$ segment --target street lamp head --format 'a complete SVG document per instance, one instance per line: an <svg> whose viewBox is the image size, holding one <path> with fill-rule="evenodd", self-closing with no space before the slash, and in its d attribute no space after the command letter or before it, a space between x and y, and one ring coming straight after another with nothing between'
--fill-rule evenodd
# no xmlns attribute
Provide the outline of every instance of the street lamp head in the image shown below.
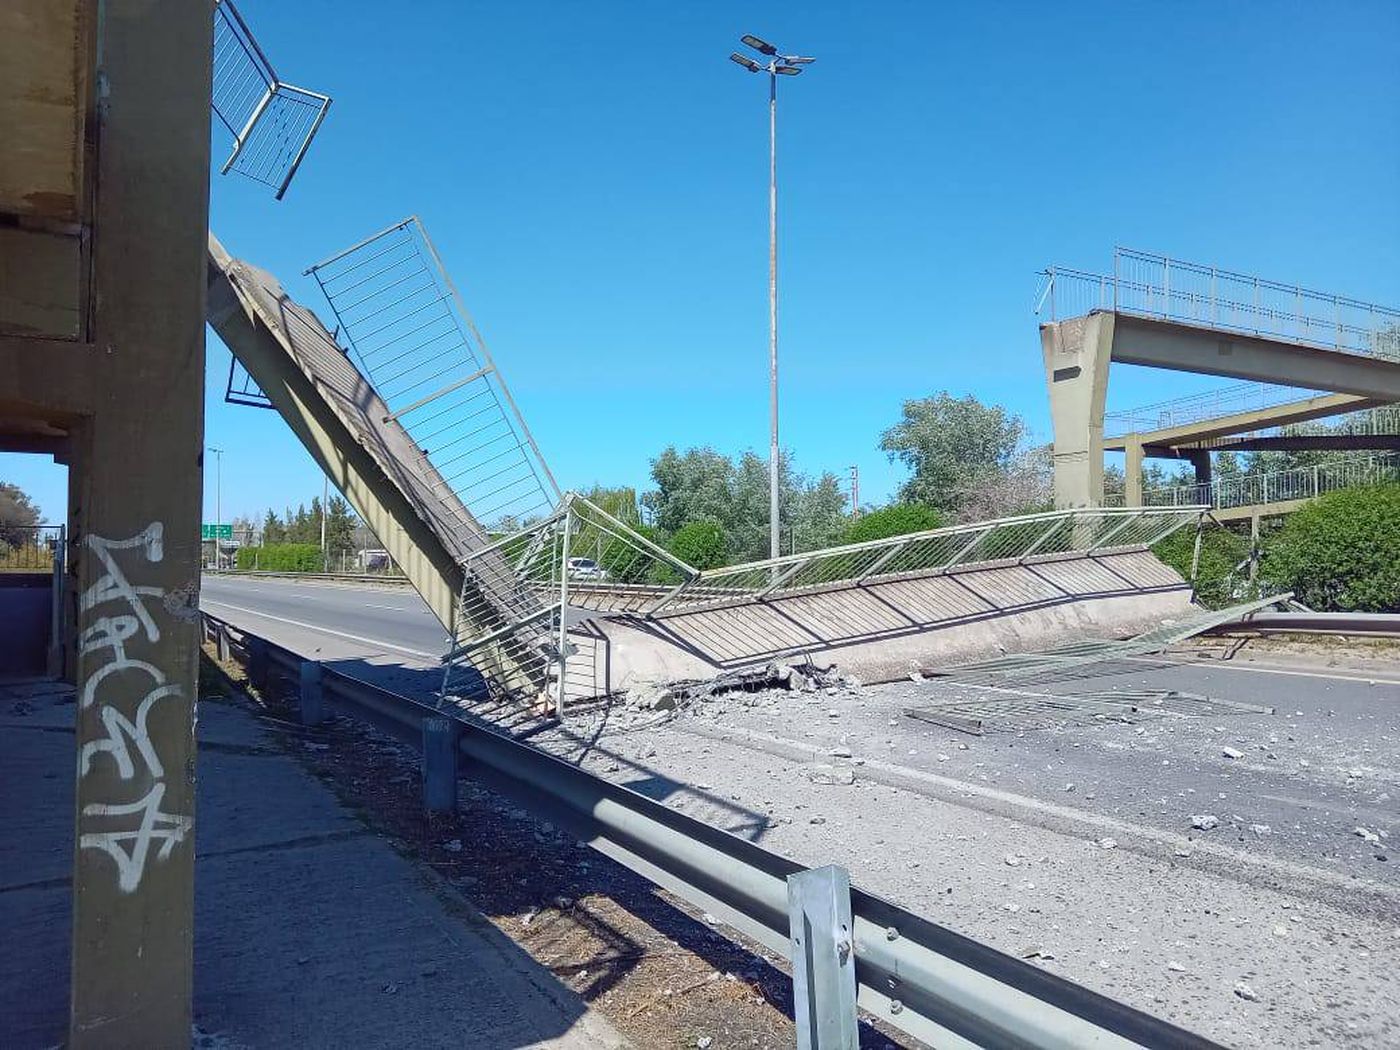
<svg viewBox="0 0 1400 1050"><path fill-rule="evenodd" d="M783 56L782 61L791 65L803 65L812 63L816 60L814 57L806 56Z"/></svg>
<svg viewBox="0 0 1400 1050"><path fill-rule="evenodd" d="M777 55L777 51L776 47L757 37L752 35L745 35L741 37L741 42L760 53L771 57Z"/></svg>
<svg viewBox="0 0 1400 1050"><path fill-rule="evenodd" d="M779 75L795 76L802 72L802 68L798 66L794 66L776 65L772 71Z"/></svg>
<svg viewBox="0 0 1400 1050"><path fill-rule="evenodd" d="M759 72L763 67L758 63L752 59L742 54L735 52L729 56L732 61L742 66L751 72Z"/></svg>

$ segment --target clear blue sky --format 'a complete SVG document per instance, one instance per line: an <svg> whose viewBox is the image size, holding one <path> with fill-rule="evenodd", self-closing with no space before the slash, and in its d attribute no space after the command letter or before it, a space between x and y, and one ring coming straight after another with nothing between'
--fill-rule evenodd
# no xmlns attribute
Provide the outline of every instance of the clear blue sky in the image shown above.
<svg viewBox="0 0 1400 1050"><path fill-rule="evenodd" d="M887 499L903 475L876 447L904 400L945 388L1009 406L1050 439L1033 304L1039 270L1049 263L1106 269L1117 243L1390 304L1400 303L1400 3L1371 2L834 3L413 2L392 9L360 0L240 0L240 7L285 80L333 94L336 103L285 201L233 175L212 181L212 224L230 251L279 273L295 296L319 306L306 265L411 212L422 215L563 486L646 482L649 458L665 446L767 447L767 78L747 74L726 59L745 31L819 58L806 74L779 85L783 441L805 471L861 466L863 501ZM223 518L306 501L322 489L318 471L276 414L222 403L228 351L210 337L207 443L224 447ZM1110 399L1123 408L1220 383L1119 368ZM0 457L0 472L30 488L51 519L63 514L62 473L32 457ZM214 520L213 470L206 485L206 520Z"/></svg>

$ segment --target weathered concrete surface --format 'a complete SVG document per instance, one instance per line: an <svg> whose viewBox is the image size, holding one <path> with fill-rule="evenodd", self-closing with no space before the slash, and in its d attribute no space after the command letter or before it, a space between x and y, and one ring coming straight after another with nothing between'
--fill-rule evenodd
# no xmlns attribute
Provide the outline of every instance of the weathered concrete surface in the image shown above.
<svg viewBox="0 0 1400 1050"><path fill-rule="evenodd" d="M486 921L452 889L378 840L240 707L207 701L200 705L199 802L195 912L195 1026L213 1046L234 1047L558 1046L615 1047L623 1045L611 1028ZM0 839L0 928L6 929L7 951L0 954L0 1045L17 1050L54 1046L63 1040L67 1021L72 805L73 694L43 684L0 691L0 768L6 773L0 803L7 835Z"/></svg>

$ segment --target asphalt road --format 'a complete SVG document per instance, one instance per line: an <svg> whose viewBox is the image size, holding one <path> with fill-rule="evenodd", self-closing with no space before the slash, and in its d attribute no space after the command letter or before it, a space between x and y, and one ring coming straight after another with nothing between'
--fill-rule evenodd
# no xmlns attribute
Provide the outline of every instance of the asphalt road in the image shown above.
<svg viewBox="0 0 1400 1050"><path fill-rule="evenodd" d="M202 581L201 606L208 612L308 655L318 652L327 658L362 657L380 662L403 661L412 665L435 664L446 648L446 633L419 596L408 587L360 586L269 579L259 580L211 575Z"/></svg>

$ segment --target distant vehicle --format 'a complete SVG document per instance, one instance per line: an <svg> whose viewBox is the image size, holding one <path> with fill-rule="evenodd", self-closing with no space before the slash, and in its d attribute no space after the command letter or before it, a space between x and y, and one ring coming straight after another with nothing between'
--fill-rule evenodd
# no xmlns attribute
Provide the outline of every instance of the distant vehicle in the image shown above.
<svg viewBox="0 0 1400 1050"><path fill-rule="evenodd" d="M608 573L593 559L578 557L568 559L568 572L570 577L575 579L604 580L608 579Z"/></svg>

